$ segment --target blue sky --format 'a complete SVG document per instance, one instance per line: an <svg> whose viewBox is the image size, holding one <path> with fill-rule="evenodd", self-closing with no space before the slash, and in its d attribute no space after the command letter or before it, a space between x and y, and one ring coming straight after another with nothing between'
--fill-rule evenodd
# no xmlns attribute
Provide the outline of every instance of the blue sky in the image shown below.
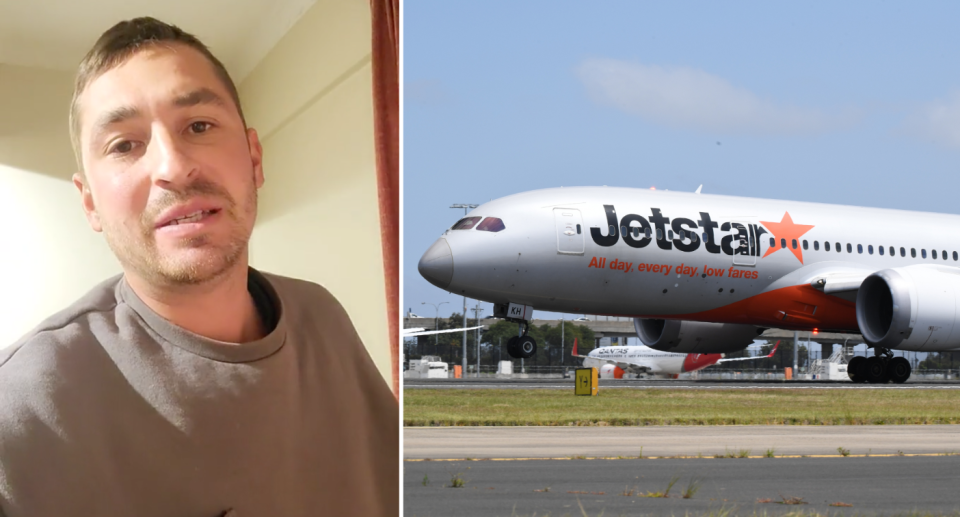
<svg viewBox="0 0 960 517"><path fill-rule="evenodd" d="M432 286L415 269L420 256L464 211L447 208L454 203L481 203L512 193L554 186L602 185L694 191L701 183L705 193L823 202L960 214L960 30L960 2L805 2L788 5L756 2L463 2L408 0L403 5L403 191L403 308L431 318L435 310L421 302L442 303L441 318L462 307L462 299Z"/></svg>

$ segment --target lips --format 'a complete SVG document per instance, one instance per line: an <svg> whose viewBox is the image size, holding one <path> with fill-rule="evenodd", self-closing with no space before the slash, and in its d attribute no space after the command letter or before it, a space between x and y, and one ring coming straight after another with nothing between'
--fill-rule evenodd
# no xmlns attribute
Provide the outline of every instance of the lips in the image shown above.
<svg viewBox="0 0 960 517"><path fill-rule="evenodd" d="M209 216L220 212L221 208L209 202L197 201L174 207L165 211L158 219L155 228L159 229L165 227L199 222Z"/></svg>

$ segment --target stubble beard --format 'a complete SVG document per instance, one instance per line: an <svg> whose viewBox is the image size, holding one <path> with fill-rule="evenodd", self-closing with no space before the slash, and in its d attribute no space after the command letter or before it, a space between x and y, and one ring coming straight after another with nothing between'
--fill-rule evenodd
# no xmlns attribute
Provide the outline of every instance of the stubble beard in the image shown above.
<svg viewBox="0 0 960 517"><path fill-rule="evenodd" d="M173 288L200 285L217 280L233 269L245 254L256 215L257 199L257 189L252 183L242 205L238 205L231 195L223 188L205 180L197 180L182 191L170 191L147 209L133 228L120 228L104 223L104 233L108 244L126 271L133 273L155 288ZM157 246L154 225L159 213L171 206L189 201L198 194L220 200L224 204L218 216L224 219L221 223L229 226L225 242L217 243L208 235L180 239L174 243L175 252L164 254Z"/></svg>

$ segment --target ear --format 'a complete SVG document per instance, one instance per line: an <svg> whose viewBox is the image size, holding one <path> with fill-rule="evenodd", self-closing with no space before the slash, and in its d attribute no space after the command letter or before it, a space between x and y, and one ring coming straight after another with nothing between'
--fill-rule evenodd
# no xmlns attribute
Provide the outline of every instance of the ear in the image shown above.
<svg viewBox="0 0 960 517"><path fill-rule="evenodd" d="M81 204L88 222L93 230L97 232L102 232L102 227L99 215L96 210L92 193L82 173L78 172L72 176L74 185L78 188L81 196Z"/></svg>
<svg viewBox="0 0 960 517"><path fill-rule="evenodd" d="M263 150L256 130L252 128L248 128L247 131L248 146L250 153L251 161L253 168L255 182L257 189L261 188L264 182L262 163Z"/></svg>

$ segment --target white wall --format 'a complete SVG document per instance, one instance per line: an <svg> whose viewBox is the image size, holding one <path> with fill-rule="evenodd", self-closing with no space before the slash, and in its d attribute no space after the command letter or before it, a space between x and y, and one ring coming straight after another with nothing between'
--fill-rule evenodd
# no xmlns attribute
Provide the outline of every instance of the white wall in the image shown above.
<svg viewBox="0 0 960 517"><path fill-rule="evenodd" d="M0 222L0 269L4 274L3 294L0 298L0 348L12 344L47 317L67 306L104 279L120 272L119 265L101 236L90 229L83 215L78 193L69 179L76 168L70 145L66 116L72 93L72 73L0 65Z"/></svg>
<svg viewBox="0 0 960 517"><path fill-rule="evenodd" d="M319 0L244 80L239 88L248 124L257 129L263 142L265 184L260 197L260 213L251 244L251 265L274 273L311 280L327 287L345 307L383 377L389 381L391 374L375 163L370 55L370 25L369 2L357 0Z"/></svg>

